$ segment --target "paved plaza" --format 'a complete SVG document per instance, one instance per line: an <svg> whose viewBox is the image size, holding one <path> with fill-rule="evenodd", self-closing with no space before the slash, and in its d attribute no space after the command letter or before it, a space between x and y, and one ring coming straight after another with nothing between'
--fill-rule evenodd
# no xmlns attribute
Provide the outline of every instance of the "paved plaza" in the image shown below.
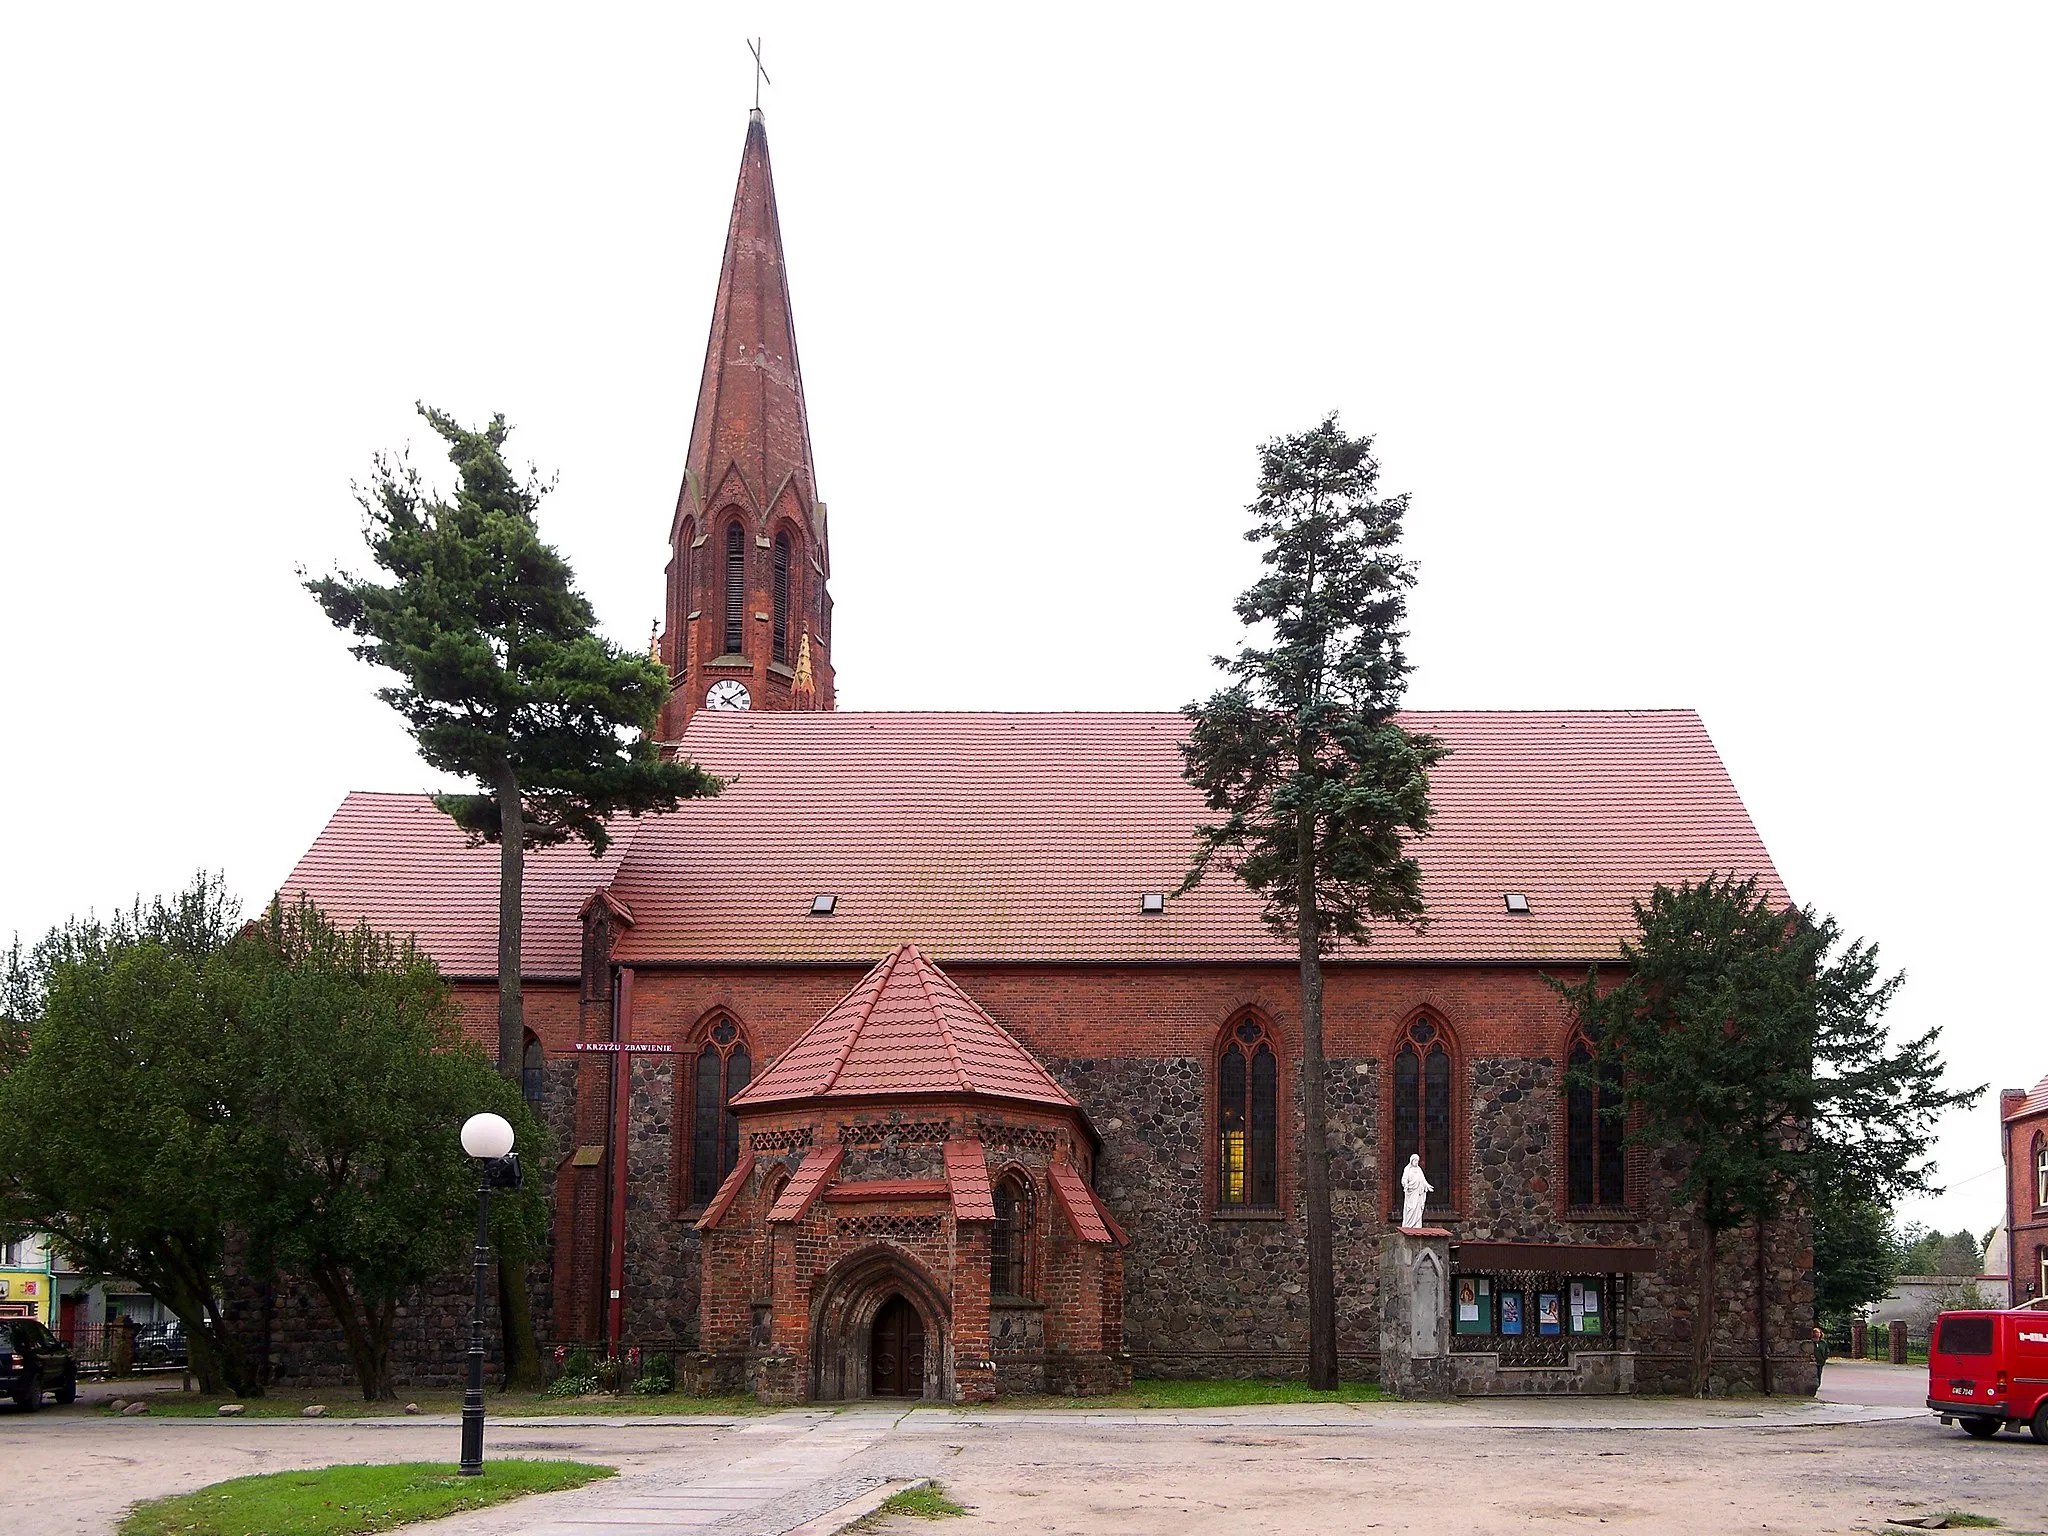
<svg viewBox="0 0 2048 1536"><path fill-rule="evenodd" d="M972 1513L941 1528L949 1532L1303 1533L1317 1530L1543 1532L1622 1526L1645 1532L1879 1531L1890 1515L1956 1508L1992 1517L2016 1531L2048 1531L2048 1447L2011 1434L1983 1444L1941 1427L1916 1403L1924 1371L1842 1363L1830 1367L1823 1401L1630 1399L1284 1406L1200 1411L968 1410L869 1406L745 1417L531 1418L492 1422L490 1454L581 1458L618 1466L619 1479L413 1528L444 1536L638 1536L659 1531L778 1536L906 1479L934 1477ZM357 1461L454 1459L456 1422L443 1416L354 1421L133 1419L50 1411L0 1414L0 1460L15 1536L101 1536L129 1502L247 1473ZM900 1517L880 1529L932 1532L930 1523Z"/></svg>

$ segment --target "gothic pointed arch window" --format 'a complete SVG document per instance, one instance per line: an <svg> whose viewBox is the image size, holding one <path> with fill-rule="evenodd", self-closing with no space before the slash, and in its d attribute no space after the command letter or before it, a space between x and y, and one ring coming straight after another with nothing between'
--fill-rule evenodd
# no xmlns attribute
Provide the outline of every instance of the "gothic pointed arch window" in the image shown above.
<svg viewBox="0 0 2048 1536"><path fill-rule="evenodd" d="M792 660L792 648L789 640L791 607L792 545L788 532L777 532L773 547L772 590L772 659L776 662L786 664Z"/></svg>
<svg viewBox="0 0 2048 1536"><path fill-rule="evenodd" d="M537 1036L528 1030L524 1036L520 1073L522 1095L530 1110L537 1116L543 1112L544 1084L544 1050Z"/></svg>
<svg viewBox="0 0 2048 1536"><path fill-rule="evenodd" d="M1619 1063L1609 1059L1596 1067L1591 1043L1582 1035L1574 1038L1567 1054L1566 1107L1566 1168L1567 1208L1573 1210L1619 1209L1625 1205L1624 1126L1619 1114L1622 1101L1622 1075ZM1580 1072L1595 1076L1597 1083L1573 1082Z"/></svg>
<svg viewBox="0 0 2048 1536"><path fill-rule="evenodd" d="M1246 1017L1226 1030L1217 1059L1217 1169L1216 1202L1220 1210L1269 1210L1278 1209L1279 1056L1270 1028L1258 1019Z"/></svg>
<svg viewBox="0 0 2048 1536"><path fill-rule="evenodd" d="M2035 1204L2037 1208L2048 1208L2048 1137L2037 1133L2032 1142L2032 1160L2036 1182Z"/></svg>
<svg viewBox="0 0 2048 1536"><path fill-rule="evenodd" d="M1390 1162L1393 1209L1400 1204L1399 1179L1411 1155L1420 1155L1425 1175L1433 1187L1425 1209L1444 1212L1452 1207L1455 1170L1453 1159L1453 1093L1454 1061L1451 1041L1442 1023L1427 1015L1418 1015L1402 1031L1394 1052L1391 1077L1393 1155Z"/></svg>
<svg viewBox="0 0 2048 1536"><path fill-rule="evenodd" d="M1033 1226L1033 1199L1030 1181L1022 1172L1013 1169L997 1180L993 1193L996 1216L991 1235L990 1293L992 1297L1029 1298L1032 1279L1030 1243Z"/></svg>
<svg viewBox="0 0 2048 1536"><path fill-rule="evenodd" d="M731 1098L751 1082L751 1054L743 1033L734 1019L721 1015L711 1020L694 1052L688 1070L688 1165L683 1183L686 1205L698 1208L708 1203L738 1161L740 1136L737 1117L730 1108Z"/></svg>
<svg viewBox="0 0 2048 1536"><path fill-rule="evenodd" d="M745 548L745 531L740 521L736 519L728 524L726 532L724 594L724 655L742 655L745 649L746 559Z"/></svg>

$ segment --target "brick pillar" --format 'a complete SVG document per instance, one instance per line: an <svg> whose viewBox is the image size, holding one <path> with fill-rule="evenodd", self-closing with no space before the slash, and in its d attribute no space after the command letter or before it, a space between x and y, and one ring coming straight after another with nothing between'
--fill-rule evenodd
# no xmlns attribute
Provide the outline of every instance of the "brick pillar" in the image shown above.
<svg viewBox="0 0 2048 1536"><path fill-rule="evenodd" d="M1851 1323L1850 1332L1849 1357L1858 1360L1867 1359L1869 1354L1868 1325L1862 1319Z"/></svg>
<svg viewBox="0 0 2048 1536"><path fill-rule="evenodd" d="M1901 1365L1907 1363L1907 1351L1908 1335L1907 1324L1903 1321L1894 1321L1889 1324L1889 1354L1890 1364Z"/></svg>

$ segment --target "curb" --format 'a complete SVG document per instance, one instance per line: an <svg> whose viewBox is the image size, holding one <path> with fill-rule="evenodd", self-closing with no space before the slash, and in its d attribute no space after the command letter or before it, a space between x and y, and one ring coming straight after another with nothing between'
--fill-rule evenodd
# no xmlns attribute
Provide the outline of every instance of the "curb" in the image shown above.
<svg viewBox="0 0 2048 1536"><path fill-rule="evenodd" d="M887 1500L904 1491L926 1487L932 1480L928 1478L893 1479L862 1494L835 1509L825 1512L785 1532L783 1536L836 1536L876 1512Z"/></svg>

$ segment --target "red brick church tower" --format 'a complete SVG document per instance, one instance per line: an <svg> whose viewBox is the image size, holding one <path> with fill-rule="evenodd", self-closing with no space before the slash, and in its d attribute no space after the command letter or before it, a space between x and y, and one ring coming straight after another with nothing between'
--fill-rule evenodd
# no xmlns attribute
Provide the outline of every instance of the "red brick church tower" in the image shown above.
<svg viewBox="0 0 2048 1536"><path fill-rule="evenodd" d="M835 706L826 510L817 489L764 121L757 109L749 122L718 285L685 472L671 524L665 626L658 647L674 681L674 694L660 724L660 739L673 742L698 709L830 709Z"/></svg>

